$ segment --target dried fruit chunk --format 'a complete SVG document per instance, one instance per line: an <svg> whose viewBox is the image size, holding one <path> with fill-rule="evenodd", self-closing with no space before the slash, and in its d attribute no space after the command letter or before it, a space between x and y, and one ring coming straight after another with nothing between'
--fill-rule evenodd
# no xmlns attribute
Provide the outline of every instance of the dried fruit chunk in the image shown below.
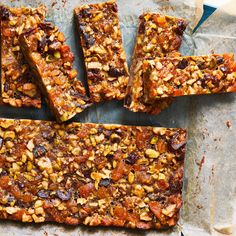
<svg viewBox="0 0 236 236"><path fill-rule="evenodd" d="M1 74L2 102L10 105L16 107L20 107L24 106L40 108L41 106L41 96L39 88L34 84L34 77L27 64L20 49L19 36L24 33L37 26L37 24L44 20L46 12L45 6L42 5L37 8L21 7L23 8L9 8L4 6L0 6L1 28Z"/></svg>
<svg viewBox="0 0 236 236"><path fill-rule="evenodd" d="M104 3L92 4L82 6L75 9L75 13L78 25L85 63L87 70L87 76L90 94L92 101L99 102L106 100L117 99L119 100L124 99L129 76L125 52L122 43L122 37L119 22L116 2L112 0Z"/></svg>
<svg viewBox="0 0 236 236"><path fill-rule="evenodd" d="M148 102L156 99L168 97L172 97L189 95L210 94L232 92L236 92L235 88L236 86L236 65L233 54L224 54L220 55L214 54L212 55L179 57L165 58L158 58L151 60L145 60L143 61L141 70L145 78L144 82L145 100ZM167 72L165 68L170 68ZM159 63L163 66L160 68Z"/></svg>
<svg viewBox="0 0 236 236"><path fill-rule="evenodd" d="M183 177L183 171L186 137L186 131L182 129L143 127L81 123L59 124L55 122L45 121L21 120L0 119L0 125L2 129L0 135L0 188L0 218L28 222L40 222L51 221L68 224L83 224L91 226L119 226L131 228L154 229L171 227L177 224L182 200L181 196Z"/></svg>
<svg viewBox="0 0 236 236"><path fill-rule="evenodd" d="M68 45L66 45L64 35L51 23L44 22L38 28L21 35L20 38L21 47L26 59L35 75L36 81L44 94L51 109L60 123L68 120L75 116L76 114L81 112L90 105L89 99L87 98L85 89L80 81L76 80L77 72L76 70L72 69L72 64L74 60L74 57Z"/></svg>
<svg viewBox="0 0 236 236"><path fill-rule="evenodd" d="M157 13L146 13L141 15L139 19L139 26L136 38L136 42L133 56L131 66L131 75L129 81L126 98L125 99L125 106L132 111L137 112L139 111L144 112L151 114L156 114L160 113L163 109L167 108L172 102L172 98L165 98L153 101L146 102L144 99L144 82L145 78L142 74L142 61L145 59L149 59L157 57L177 56L181 54L178 51L181 44L182 40L183 33L187 25L186 21L182 19L169 16L164 16Z"/></svg>

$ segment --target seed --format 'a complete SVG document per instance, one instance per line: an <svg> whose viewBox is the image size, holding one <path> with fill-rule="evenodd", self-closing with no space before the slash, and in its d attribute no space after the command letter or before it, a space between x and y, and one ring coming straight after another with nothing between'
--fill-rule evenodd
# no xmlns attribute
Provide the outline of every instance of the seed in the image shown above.
<svg viewBox="0 0 236 236"><path fill-rule="evenodd" d="M150 158L156 158L161 154L153 149L147 149L145 152L146 155Z"/></svg>
<svg viewBox="0 0 236 236"><path fill-rule="evenodd" d="M55 51L54 53L54 57L57 59L60 59L61 57L61 53L59 51Z"/></svg>

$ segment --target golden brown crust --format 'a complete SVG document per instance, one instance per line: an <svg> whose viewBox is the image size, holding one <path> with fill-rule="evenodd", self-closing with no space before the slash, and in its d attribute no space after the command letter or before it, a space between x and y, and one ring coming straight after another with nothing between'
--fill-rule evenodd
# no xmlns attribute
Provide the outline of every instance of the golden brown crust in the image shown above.
<svg viewBox="0 0 236 236"><path fill-rule="evenodd" d="M117 5L115 1L110 1L102 3L86 5L75 9L75 13L80 33L80 36L84 57L90 94L92 101L99 102L106 100L116 99L120 100L124 98L128 82L129 75L126 60L126 56L122 42L122 37L119 23Z"/></svg>
<svg viewBox="0 0 236 236"><path fill-rule="evenodd" d="M0 119L0 218L16 220L26 222L40 222L51 221L69 224L84 224L90 226L118 226L132 228L148 229L152 228L159 229L174 226L177 222L182 201L181 193L182 189L184 156L185 152L186 131L182 129L176 129L114 125L72 123L67 125L46 121Z"/></svg>
<svg viewBox="0 0 236 236"><path fill-rule="evenodd" d="M22 54L20 50L19 40L19 36L30 28L35 27L39 23L44 20L46 12L45 6L42 5L37 8L21 7L23 8L8 8L4 6L0 6L1 29L1 67L2 71L1 75L2 101L3 103L8 104L15 107L28 106L40 108L41 106L41 96L38 88L34 82L34 77L31 72L28 65L24 59Z"/></svg>

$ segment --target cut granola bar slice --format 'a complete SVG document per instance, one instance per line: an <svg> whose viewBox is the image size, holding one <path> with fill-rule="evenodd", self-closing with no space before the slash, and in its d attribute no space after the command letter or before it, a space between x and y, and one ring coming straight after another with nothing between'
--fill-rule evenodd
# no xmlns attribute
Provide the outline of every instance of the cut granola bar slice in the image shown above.
<svg viewBox="0 0 236 236"><path fill-rule="evenodd" d="M187 25L186 21L182 19L169 16L164 16L157 13L146 13L141 15L139 19L139 25L136 39L136 43L132 60L131 69L131 74L128 86L127 93L125 101L125 107L135 112L139 111L148 113L152 114L156 114L160 113L163 109L167 108L172 102L172 98L160 99L150 103L145 102L143 98L143 78L140 68L144 59L148 59L157 57L176 56L180 56L180 53L178 51L181 44L182 40L183 33Z"/></svg>
<svg viewBox="0 0 236 236"><path fill-rule="evenodd" d="M133 228L148 229L152 228L157 229L175 226L179 217L179 212L182 202L182 191L183 169L186 139L186 131L178 128L173 129L148 127L96 124L85 124L75 123L58 125L57 123L46 121L0 119L0 218L28 222L40 222L51 221L75 225L82 224L89 226L115 226Z"/></svg>
<svg viewBox="0 0 236 236"><path fill-rule="evenodd" d="M86 95L85 89L80 81L76 79L77 75L77 71L71 67L74 60L74 56L70 50L69 46L65 44L65 38L63 33L59 31L57 27L48 22L38 24L38 28L32 29L21 35L20 40L22 51L37 79L38 84L47 99L48 104L55 115L57 120L62 122L70 119L78 113L82 112L90 103Z"/></svg>
<svg viewBox="0 0 236 236"><path fill-rule="evenodd" d="M153 60L144 60L141 68L143 76L144 86L144 92L146 101L150 101L161 98L168 97L173 97L189 95L210 94L230 92L236 92L236 65L233 54L212 54L214 55L198 56L191 56L171 58L157 58Z"/></svg>
<svg viewBox="0 0 236 236"><path fill-rule="evenodd" d="M45 6L42 5L37 8L24 7L20 8L9 8L4 6L0 6L1 30L1 86L2 102L10 105L15 107L28 106L39 108L41 107L41 97L40 92L34 82L34 77L31 72L28 65L23 57L22 53L20 49L19 40L19 36L23 33L36 25L44 20L46 12Z"/></svg>
<svg viewBox="0 0 236 236"><path fill-rule="evenodd" d="M90 94L92 101L99 102L106 100L116 99L120 100L124 98L125 96L129 76L126 59L126 56L122 42L122 37L120 29L117 5L115 1L107 2L82 6L75 9L75 13L80 33L80 39L83 51Z"/></svg>

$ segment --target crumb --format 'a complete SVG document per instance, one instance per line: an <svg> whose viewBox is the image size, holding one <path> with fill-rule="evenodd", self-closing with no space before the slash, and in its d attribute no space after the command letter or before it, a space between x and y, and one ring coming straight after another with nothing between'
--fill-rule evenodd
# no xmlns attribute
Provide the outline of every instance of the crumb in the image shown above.
<svg viewBox="0 0 236 236"><path fill-rule="evenodd" d="M228 121L226 121L226 126L229 128L231 128L231 123L228 119Z"/></svg>
<svg viewBox="0 0 236 236"><path fill-rule="evenodd" d="M203 156L200 162L197 162L197 164L199 167L199 173L201 171L202 167L205 162L205 156Z"/></svg>
<svg viewBox="0 0 236 236"><path fill-rule="evenodd" d="M53 7L58 3L55 1L53 2L52 2L51 6Z"/></svg>

